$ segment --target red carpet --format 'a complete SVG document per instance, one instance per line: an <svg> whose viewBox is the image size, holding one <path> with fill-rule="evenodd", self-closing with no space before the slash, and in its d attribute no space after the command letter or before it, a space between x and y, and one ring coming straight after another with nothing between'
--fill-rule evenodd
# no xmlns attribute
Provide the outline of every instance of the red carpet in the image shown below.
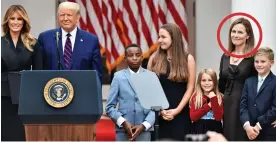
<svg viewBox="0 0 276 142"><path fill-rule="evenodd" d="M112 120L108 119L100 119L96 124L96 141L115 141L115 125Z"/></svg>

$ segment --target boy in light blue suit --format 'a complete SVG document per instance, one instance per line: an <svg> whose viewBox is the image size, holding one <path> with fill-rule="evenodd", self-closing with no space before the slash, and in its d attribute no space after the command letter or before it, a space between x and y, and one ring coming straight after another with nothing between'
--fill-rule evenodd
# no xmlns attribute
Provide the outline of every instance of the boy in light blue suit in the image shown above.
<svg viewBox="0 0 276 142"><path fill-rule="evenodd" d="M108 116L116 123L116 141L126 141L130 140L141 141L151 141L151 135L150 131L153 131L153 127L155 120L155 115L154 111L146 109L142 107L136 94L133 86L131 80L131 75L135 73L145 72L149 72L149 71L141 67L142 59L142 51L140 47L136 44L130 44L125 49L125 60L129 68L121 70L115 73L111 86L109 95L107 101L106 111ZM118 104L118 110L115 108Z"/></svg>

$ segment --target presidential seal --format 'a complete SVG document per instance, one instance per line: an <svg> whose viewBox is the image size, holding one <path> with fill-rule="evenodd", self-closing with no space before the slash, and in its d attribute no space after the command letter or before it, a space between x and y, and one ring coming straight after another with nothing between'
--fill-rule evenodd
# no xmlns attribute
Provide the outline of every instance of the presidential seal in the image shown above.
<svg viewBox="0 0 276 142"><path fill-rule="evenodd" d="M74 90L72 85L67 79L63 78L54 78L47 82L47 83L45 87L44 88L44 97L47 103L51 106L57 108L62 108L68 105L72 101L74 94Z"/></svg>

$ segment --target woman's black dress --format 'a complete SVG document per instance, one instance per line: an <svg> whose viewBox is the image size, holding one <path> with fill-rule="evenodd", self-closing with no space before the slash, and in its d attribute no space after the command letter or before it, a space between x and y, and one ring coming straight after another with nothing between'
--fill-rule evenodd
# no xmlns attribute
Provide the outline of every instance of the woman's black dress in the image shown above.
<svg viewBox="0 0 276 142"><path fill-rule="evenodd" d="M246 134L240 121L240 97L241 97L244 86L245 80L253 75L257 75L257 73L254 67L254 59L252 58L246 58L241 61L238 65L231 65L230 62L230 57L223 54L221 60L220 64L219 83L219 89L224 95L224 112L223 129L223 133L227 140L232 141L243 141L247 140L247 138Z"/></svg>
<svg viewBox="0 0 276 142"><path fill-rule="evenodd" d="M173 120L170 121L164 120L160 115L159 120L160 128L159 135L160 139L167 140L173 140L184 141L185 137L185 135L189 133L190 131L191 124L191 120L189 114L189 104L187 104L183 109ZM169 71L170 70L168 70L166 75L160 75L159 79L164 91L170 106L169 105L169 109L173 109L177 108L177 107L181 101L186 91L187 87L187 82L178 82L172 81L168 79Z"/></svg>

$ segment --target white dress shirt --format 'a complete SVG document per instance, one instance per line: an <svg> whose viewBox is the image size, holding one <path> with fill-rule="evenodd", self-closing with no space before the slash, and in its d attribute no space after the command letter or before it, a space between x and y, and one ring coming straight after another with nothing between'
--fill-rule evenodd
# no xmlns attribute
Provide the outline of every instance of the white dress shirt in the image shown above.
<svg viewBox="0 0 276 142"><path fill-rule="evenodd" d="M122 125L125 120L125 117L124 119L121 115L117 120L116 124L120 127L122 127ZM145 121L141 124L144 125L146 132L151 126L151 124L149 122ZM136 72L132 71L129 67L128 69L132 75L133 74ZM139 67L139 70L135 73L139 73L140 69Z"/></svg>
<svg viewBox="0 0 276 142"><path fill-rule="evenodd" d="M76 26L74 30L70 32L71 36L69 37L71 41L72 48L72 52L73 52L75 40L76 38L77 28ZM62 43L63 53L64 51L67 38L67 36L68 32L67 32L63 29L61 27L62 35Z"/></svg>

